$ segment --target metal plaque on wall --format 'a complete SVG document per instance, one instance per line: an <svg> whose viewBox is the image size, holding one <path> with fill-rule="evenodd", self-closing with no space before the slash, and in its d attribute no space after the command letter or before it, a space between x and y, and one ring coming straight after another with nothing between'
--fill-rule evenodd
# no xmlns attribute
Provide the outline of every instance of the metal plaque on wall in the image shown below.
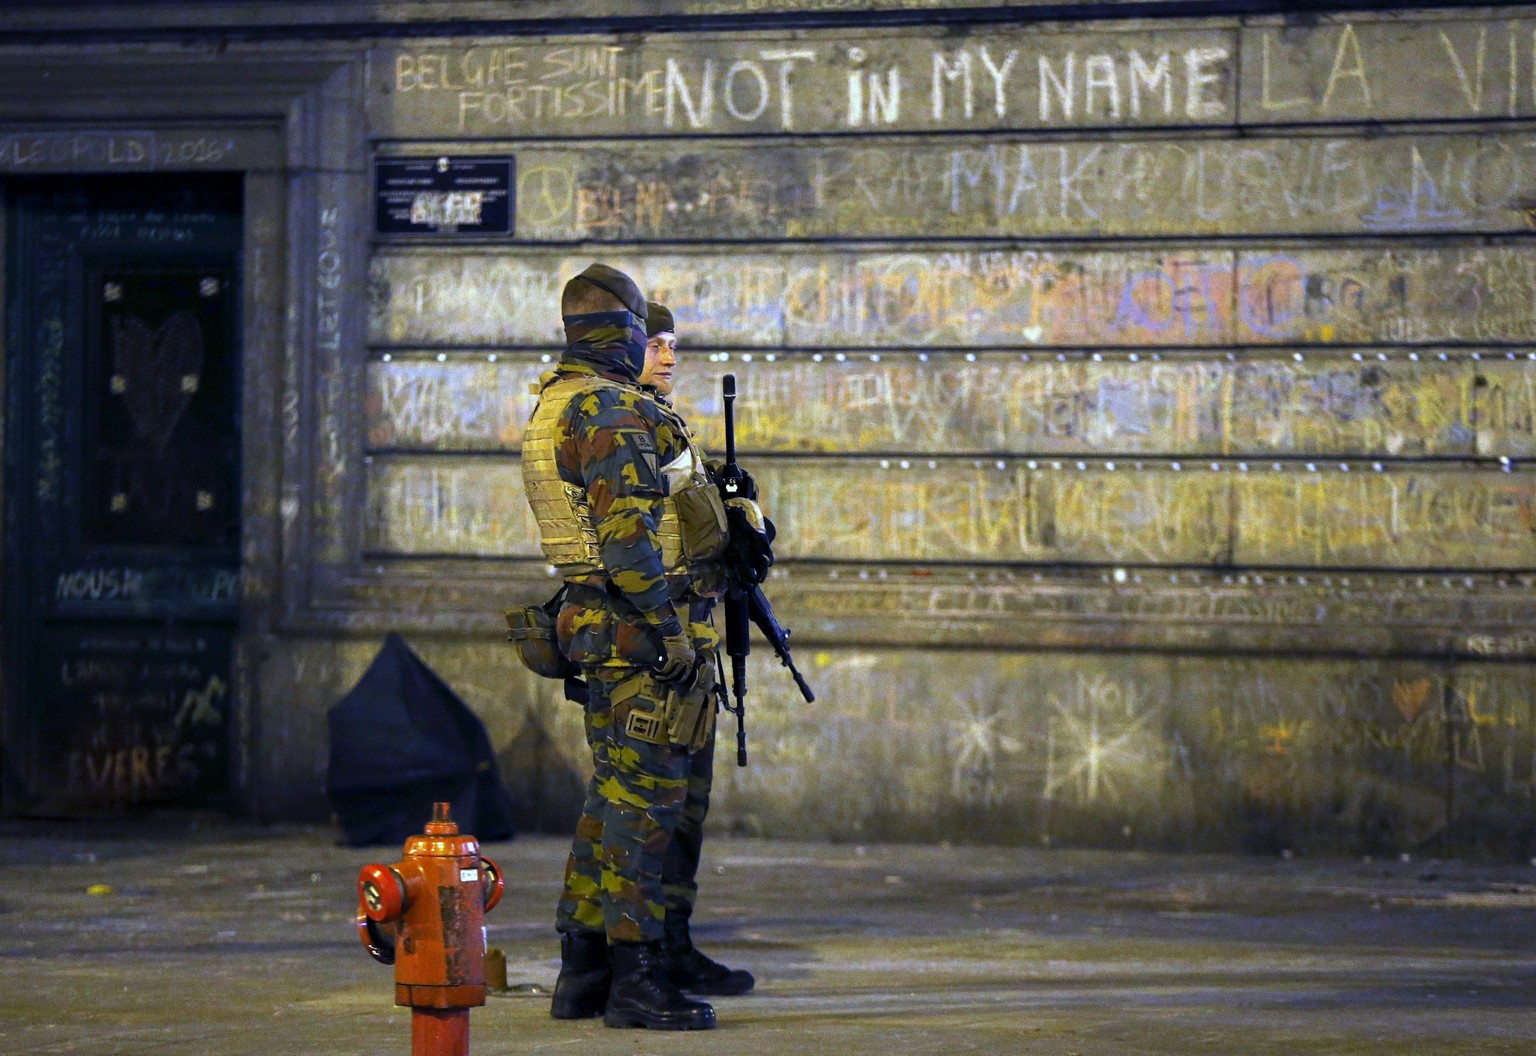
<svg viewBox="0 0 1536 1056"><path fill-rule="evenodd" d="M512 235L513 231L513 180L516 161L511 157L444 157L379 159L375 163L375 230L381 234L461 234Z"/></svg>

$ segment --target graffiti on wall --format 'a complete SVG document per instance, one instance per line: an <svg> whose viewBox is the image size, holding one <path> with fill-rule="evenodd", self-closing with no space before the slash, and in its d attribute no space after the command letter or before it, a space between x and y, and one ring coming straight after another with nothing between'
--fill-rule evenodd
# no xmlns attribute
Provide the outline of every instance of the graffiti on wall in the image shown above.
<svg viewBox="0 0 1536 1056"><path fill-rule="evenodd" d="M1303 464L1157 461L1125 464L1109 460L779 458L761 462L755 473L783 538L776 549L782 558L857 561L1073 562L1192 565L1235 563L1248 567L1521 568L1536 563L1536 487L1527 474L1361 463ZM452 554L534 558L539 551L517 464L511 460L402 455L374 457L369 484L368 550L405 555Z"/></svg>
<svg viewBox="0 0 1536 1056"><path fill-rule="evenodd" d="M1133 250L1091 252L1000 250L877 252L673 252L609 258L635 275L652 297L669 305L694 342L708 346L753 348L866 347L1202 346L1300 341L1417 344L1444 342L1520 342L1536 339L1536 251L1513 245L1473 248L1303 249L1255 252L1211 247L1180 252ZM559 345L559 288L590 259L550 254L382 252L374 257L371 337L378 344Z"/></svg>
<svg viewBox="0 0 1536 1056"><path fill-rule="evenodd" d="M977 353L782 353L717 359L683 337L683 373L673 397L707 451L719 451L724 442L720 376L733 373L740 395L735 408L738 447L748 453L905 452L912 454L1209 454L1245 457L1316 455L1365 458L1424 456L1524 455L1536 450L1536 389L1524 364L1443 349L1406 353L1297 352L1182 355ZM528 388L551 366L543 353L397 353L369 365L366 429L371 447L453 452L516 451L535 401Z"/></svg>
<svg viewBox="0 0 1536 1056"><path fill-rule="evenodd" d="M1520 117L1536 113L1536 24L1528 19L1426 21L1405 33L1400 20L1321 22L1308 26L1138 30L979 26L936 39L927 29L807 34L744 33L732 36L489 42L468 46L380 48L373 57L372 121L378 134L424 138L451 134L586 137L610 134L751 134L1261 124L1394 119Z"/></svg>
<svg viewBox="0 0 1536 1056"><path fill-rule="evenodd" d="M516 236L498 243L440 238L375 246L369 279L366 554L371 558L477 557L514 579L545 581L516 463L533 382L563 344L556 308L562 283L597 257L623 267L676 313L686 358L677 401L714 454L721 448L719 375L738 376L738 436L781 532L779 596L811 645L804 655L825 705L811 713L765 687L750 771L725 777L721 813L758 830L946 836L946 820L978 818L999 835L1225 841L1260 817L1278 841L1290 825L1357 845L1414 844L1444 824L1447 765L1461 788L1528 803L1533 773L1531 691L1526 667L1451 669L1414 661L1208 658L1228 649L1446 653L1528 660L1536 497L1524 459L1536 452L1536 257L1527 245L1536 181L1536 19L1412 16L1147 25L925 27L388 44L371 53L370 133L406 155L488 151L517 158ZM895 649L815 648L853 626ZM1102 645L1169 650L1163 657L1048 652Z"/></svg>
<svg viewBox="0 0 1536 1056"><path fill-rule="evenodd" d="M911 142L798 140L764 145L671 140L637 149L628 144L563 146L507 142L501 149L518 157L517 231L519 241L731 239L776 240L813 237L1131 237L1301 233L1516 232L1529 228L1523 204L1536 196L1536 139L1525 133L1472 135L1439 134L1219 139L1208 138L1036 141L1014 137Z"/></svg>

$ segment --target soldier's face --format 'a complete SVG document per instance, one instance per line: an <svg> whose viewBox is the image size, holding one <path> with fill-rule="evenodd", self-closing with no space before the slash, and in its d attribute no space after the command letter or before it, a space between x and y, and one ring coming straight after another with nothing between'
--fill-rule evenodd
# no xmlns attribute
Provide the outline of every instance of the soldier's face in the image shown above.
<svg viewBox="0 0 1536 1056"><path fill-rule="evenodd" d="M639 380L639 384L653 386L661 395L671 395L674 383L674 373L677 363L677 342L675 332L662 332L649 339L646 346L646 358L644 370Z"/></svg>

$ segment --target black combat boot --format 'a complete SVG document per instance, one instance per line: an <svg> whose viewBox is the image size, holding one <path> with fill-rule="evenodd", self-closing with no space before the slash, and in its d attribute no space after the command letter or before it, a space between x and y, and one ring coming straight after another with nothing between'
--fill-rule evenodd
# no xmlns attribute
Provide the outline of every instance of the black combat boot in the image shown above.
<svg viewBox="0 0 1536 1056"><path fill-rule="evenodd" d="M607 938L604 932L562 932L561 937L561 968L555 987L551 1008L552 1017L558 1019L579 1019L596 1017L603 1013L608 1000L612 978Z"/></svg>
<svg viewBox="0 0 1536 1056"><path fill-rule="evenodd" d="M683 995L671 981L665 969L660 943L615 943L611 948L613 980L603 1021L610 1027L639 1027L668 1030L713 1029L716 1025L714 1010L709 1004L692 1000Z"/></svg>
<svg viewBox="0 0 1536 1056"><path fill-rule="evenodd" d="M694 947L689 937L685 935L680 938L669 938L665 946L665 956L667 971L672 982L680 989L692 993L716 996L732 996L744 994L752 990L755 984L754 976L746 970L729 968L715 961Z"/></svg>

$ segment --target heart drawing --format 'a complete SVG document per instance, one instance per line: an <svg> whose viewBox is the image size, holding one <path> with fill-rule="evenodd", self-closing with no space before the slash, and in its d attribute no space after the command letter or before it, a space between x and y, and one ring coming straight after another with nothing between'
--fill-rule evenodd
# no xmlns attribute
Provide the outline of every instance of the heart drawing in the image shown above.
<svg viewBox="0 0 1536 1056"><path fill-rule="evenodd" d="M184 310L173 313L153 332L140 317L129 315L112 318L113 365L116 374L124 379L122 395L138 439L147 441L162 454L188 403L196 393L203 366L203 333L194 313Z"/></svg>
<svg viewBox="0 0 1536 1056"><path fill-rule="evenodd" d="M1408 681L1395 681L1391 690L1392 699L1400 713L1408 724L1412 725L1428 703L1431 686L1430 680L1425 678Z"/></svg>

